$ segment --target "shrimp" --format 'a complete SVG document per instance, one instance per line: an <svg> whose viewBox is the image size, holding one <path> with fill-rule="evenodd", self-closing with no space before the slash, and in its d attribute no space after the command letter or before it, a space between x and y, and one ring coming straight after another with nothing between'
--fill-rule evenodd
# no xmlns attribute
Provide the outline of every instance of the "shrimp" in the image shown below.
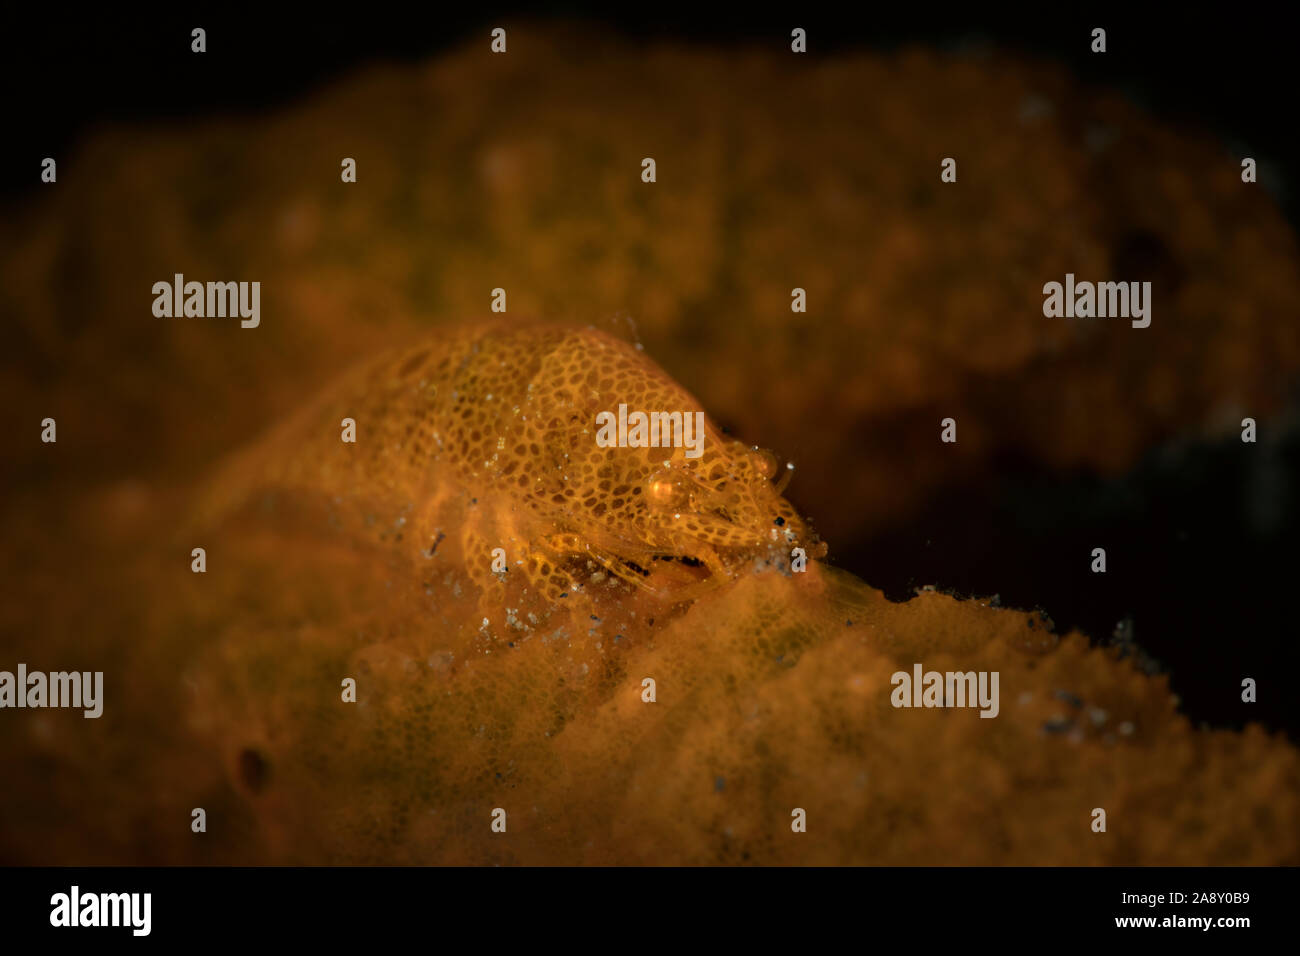
<svg viewBox="0 0 1300 956"><path fill-rule="evenodd" d="M779 468L775 455L727 437L706 417L702 452L693 458L681 447L601 447L596 441L598 413L619 407L694 414L701 405L637 348L597 329L500 320L459 327L375 360L350 375L275 433L220 481L227 511L232 500L311 498L323 504L326 520L336 526L351 519L415 558L429 558L452 535L466 570L491 603L506 599L501 586L511 576L522 579L523 591L551 604L579 595L593 581L619 582L662 600L685 601L738 576L756 563L787 570L797 547L809 558L823 557L827 548L781 494L793 467ZM345 418L354 422L356 442L340 440Z"/></svg>

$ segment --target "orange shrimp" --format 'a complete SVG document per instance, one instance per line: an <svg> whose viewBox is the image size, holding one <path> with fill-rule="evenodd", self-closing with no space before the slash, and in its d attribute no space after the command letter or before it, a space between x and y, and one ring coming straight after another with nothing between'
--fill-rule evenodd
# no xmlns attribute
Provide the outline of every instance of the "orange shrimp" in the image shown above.
<svg viewBox="0 0 1300 956"><path fill-rule="evenodd" d="M550 603L581 595L593 583L618 581L662 599L687 600L759 564L787 570L795 548L816 559L827 549L781 494L791 469L778 470L773 455L724 436L706 417L702 455L690 458L682 447L601 447L596 440L598 412L618 408L695 413L701 405L636 347L595 329L497 320L453 329L367 364L328 392L219 479L218 498L230 504L311 497L333 526L352 521L406 549L413 559L430 556L453 535L466 570L492 603L505 600L502 586L510 575L523 580L515 595ZM340 440L344 418L355 421L356 443Z"/></svg>

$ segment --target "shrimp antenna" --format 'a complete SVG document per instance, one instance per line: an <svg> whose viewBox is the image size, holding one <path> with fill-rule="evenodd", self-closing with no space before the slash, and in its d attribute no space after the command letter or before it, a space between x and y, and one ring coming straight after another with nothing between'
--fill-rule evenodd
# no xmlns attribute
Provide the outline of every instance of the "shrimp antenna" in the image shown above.
<svg viewBox="0 0 1300 956"><path fill-rule="evenodd" d="M779 471L778 475L774 479L775 483L774 487L777 494L783 494L785 490L788 486L794 474L795 466L792 462L787 462L784 468Z"/></svg>

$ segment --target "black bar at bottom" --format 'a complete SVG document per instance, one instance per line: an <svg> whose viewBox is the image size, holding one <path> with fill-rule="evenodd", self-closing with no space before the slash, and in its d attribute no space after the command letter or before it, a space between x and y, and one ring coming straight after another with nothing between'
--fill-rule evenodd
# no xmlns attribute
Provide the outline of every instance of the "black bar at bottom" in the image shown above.
<svg viewBox="0 0 1300 956"><path fill-rule="evenodd" d="M127 868L0 868L0 921L6 943L27 939L76 945L287 941L302 946L426 939L431 947L460 949L476 945L551 945L565 938L585 947L645 943L674 946L714 939L731 947L751 940L767 949L787 943L804 949L839 939L869 944L900 936L926 944L944 941L1051 941L1096 938L1185 941L1194 935L1230 944L1256 933L1279 934L1291 926L1300 870L1287 868L765 869Z"/></svg>

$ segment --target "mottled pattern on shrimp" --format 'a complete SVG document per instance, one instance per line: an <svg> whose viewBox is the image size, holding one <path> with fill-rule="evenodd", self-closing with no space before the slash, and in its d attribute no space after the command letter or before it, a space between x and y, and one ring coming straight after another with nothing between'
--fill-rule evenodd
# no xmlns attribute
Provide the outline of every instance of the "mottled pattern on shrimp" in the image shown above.
<svg viewBox="0 0 1300 956"><path fill-rule="evenodd" d="M457 534L471 578L501 600L502 575L491 573L492 548L500 546L537 592L554 602L580 591L594 569L665 598L684 598L721 583L760 560L781 568L797 546L816 558L826 551L773 482L778 470L773 456L726 437L707 418L702 456L688 459L683 448L599 447L595 416L624 404L637 411L701 412L700 404L635 347L596 329L496 321L461 328L381 359L354 374L266 444L258 485L316 491L339 507L357 506L377 533L426 551L442 536ZM357 444L340 442L340 422L346 417L356 420Z"/></svg>

